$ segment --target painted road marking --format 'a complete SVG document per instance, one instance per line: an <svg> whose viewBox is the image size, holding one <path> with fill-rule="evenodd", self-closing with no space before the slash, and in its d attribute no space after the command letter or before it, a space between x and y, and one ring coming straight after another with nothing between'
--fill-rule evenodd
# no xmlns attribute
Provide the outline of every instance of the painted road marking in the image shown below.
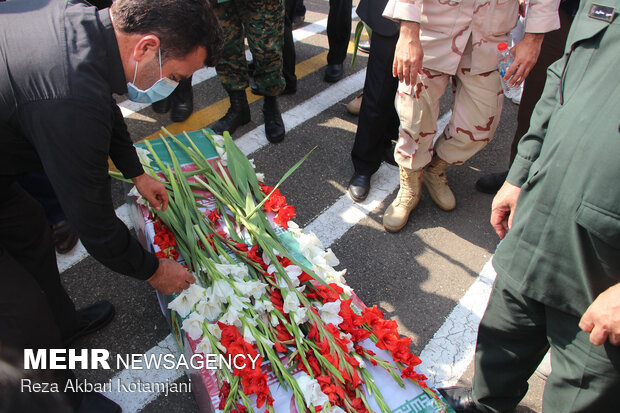
<svg viewBox="0 0 620 413"><path fill-rule="evenodd" d="M287 131L291 130L314 117L351 94L355 93L363 88L366 70L365 68L343 79L314 96L286 112L282 116ZM268 143L264 133L264 128L262 124L234 141L246 156L260 149Z"/></svg>
<svg viewBox="0 0 620 413"><path fill-rule="evenodd" d="M481 272L474 282L459 301L456 306L419 355L422 363L416 370L428 377L428 384L435 388L455 385L466 370L474 356L478 327L488 302L493 282L496 276L490 259L484 266Z"/></svg>
<svg viewBox="0 0 620 413"><path fill-rule="evenodd" d="M321 241L326 245L330 245L345 234L348 230L380 205L399 185L399 176L397 167L383 163L377 172L372 177L370 194L365 201L361 203L356 203L346 194L343 196L305 228L306 230L314 232ZM436 138L441 134L448 123L452 112L450 110L439 118L437 124L437 133Z"/></svg>
<svg viewBox="0 0 620 413"><path fill-rule="evenodd" d="M162 368L156 369L126 369L115 375L112 379L112 389L118 389L118 382L128 386L131 382L156 383L174 382L184 374L184 370L170 369L170 370ZM156 392L132 392L115 391L102 393L107 397L119 404L122 408L123 412L128 413L138 412L160 395ZM175 354L175 360L179 359L180 355L176 341L172 335L170 334L155 346L146 352L145 360L152 356L156 358L168 354Z"/></svg>

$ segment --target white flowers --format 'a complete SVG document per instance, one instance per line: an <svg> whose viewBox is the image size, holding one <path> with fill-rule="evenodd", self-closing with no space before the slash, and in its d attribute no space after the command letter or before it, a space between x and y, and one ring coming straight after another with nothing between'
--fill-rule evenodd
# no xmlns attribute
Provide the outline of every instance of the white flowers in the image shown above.
<svg viewBox="0 0 620 413"><path fill-rule="evenodd" d="M196 312L192 312L188 318L184 320L182 325L182 329L186 331L190 337L194 340L199 339L203 335L203 331L202 327L205 320L203 316L202 316Z"/></svg>
<svg viewBox="0 0 620 413"><path fill-rule="evenodd" d="M234 283L236 289L239 290L242 295L248 297L252 296L257 300L264 294L266 294L267 290L267 284L263 283L259 281L251 281L243 282L238 281Z"/></svg>
<svg viewBox="0 0 620 413"><path fill-rule="evenodd" d="M320 316L323 321L327 324L331 323L336 327L345 320L339 315L341 300L337 300L333 302L328 302L322 305L319 304L317 307Z"/></svg>
<svg viewBox="0 0 620 413"><path fill-rule="evenodd" d="M347 270L337 271L332 267L339 265L339 261L331 249L324 250L322 243L314 233L305 233L300 229L298 225L291 221L289 224L289 230L299 244L299 251L312 265L312 269L314 273L329 283L346 284L344 276ZM347 287L347 293L353 291Z"/></svg>
<svg viewBox="0 0 620 413"><path fill-rule="evenodd" d="M196 305L195 311L204 317L207 321L212 322L218 318L222 311L222 304L219 302L205 298L199 301Z"/></svg>
<svg viewBox="0 0 620 413"><path fill-rule="evenodd" d="M298 278L302 273L302 271L300 267L291 264L283 268L285 270L284 274L280 273L276 276L277 282L278 287L288 289L288 285L287 281L285 277L289 280L293 287L299 286L300 282ZM275 264L270 264L266 271L270 274L275 274L277 270Z"/></svg>
<svg viewBox="0 0 620 413"><path fill-rule="evenodd" d="M304 397L306 404L308 408L312 405L317 406L321 406L329 401L329 397L321 391L320 385L316 379L312 379L308 374L302 372L296 379L298 385Z"/></svg>
<svg viewBox="0 0 620 413"><path fill-rule="evenodd" d="M287 314L291 312L295 312L300 305L299 299L295 293L291 291L288 291L284 300L283 309L283 311Z"/></svg>
<svg viewBox="0 0 620 413"><path fill-rule="evenodd" d="M303 323L308 320L307 311L309 310L306 308L299 305L301 305L297 295L294 290L289 290L286 295L284 299L283 309L284 313L289 314L292 320L295 324L299 325Z"/></svg>
<svg viewBox="0 0 620 413"><path fill-rule="evenodd" d="M226 276L230 275L233 278L238 281L243 281L244 277L249 277L249 274L247 266L240 264L227 264L224 260L226 258L220 258L224 263L220 264L215 262L215 266L217 270L221 275Z"/></svg>
<svg viewBox="0 0 620 413"><path fill-rule="evenodd" d="M213 349L211 343L207 337L205 337L197 344L196 349L196 353L201 353L205 355L211 354L213 353Z"/></svg>
<svg viewBox="0 0 620 413"><path fill-rule="evenodd" d="M234 291L232 287L228 281L224 279L219 279L213 283L211 292L211 296L213 300L218 302L223 303L227 302L227 298L234 295Z"/></svg>
<svg viewBox="0 0 620 413"><path fill-rule="evenodd" d="M174 310L183 318L190 314L193 309L195 304L205 296L206 290L202 287L196 284L191 284L190 287L183 291L181 294L168 304L168 309Z"/></svg>

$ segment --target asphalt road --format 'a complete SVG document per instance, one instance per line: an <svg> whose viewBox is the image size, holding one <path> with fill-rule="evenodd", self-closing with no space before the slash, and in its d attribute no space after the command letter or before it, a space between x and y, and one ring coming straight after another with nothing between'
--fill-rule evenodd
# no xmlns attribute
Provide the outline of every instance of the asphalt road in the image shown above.
<svg viewBox="0 0 620 413"><path fill-rule="evenodd" d="M328 2L318 0L306 0L306 23L296 31L297 71L299 78L297 94L278 99L289 129L284 142L276 145L266 143L262 134L262 98L251 103L252 121L234 133L234 140L256 150L248 156L254 159L257 171L265 173L265 183L275 184L284 173L312 148L318 147L307 161L282 185L282 192L297 211L296 223L315 231L327 247L331 247L341 262L340 268L348 268L347 281L367 306L377 305L399 324L401 334L411 337L414 352L423 356L429 377L435 385L470 384L472 375L472 358L476 327L488 298L489 277L479 275L495 250L498 239L488 222L492 197L475 191L474 182L486 173L503 170L506 166L509 148L516 125L517 106L507 100L494 141L464 165L447 169L449 180L457 199L457 208L451 212L440 211L425 192L408 225L398 234L384 232L381 222L383 212L396 195L398 184L398 168L385 165L374 177L370 198L358 207L345 194L353 169L349 156L355 136L357 118L347 112L344 105L362 89L367 56L359 55L353 68L349 56L345 63L346 78L335 84L325 83L322 79L328 45L325 30ZM170 330L160 310L153 290L146 284L110 271L90 257L81 258L74 250L61 277L78 307L106 298L116 306L116 319L103 330L76 343L75 348L106 348L113 354L144 353L166 340ZM228 107L226 95L216 76L194 85L196 113L184 123L171 125L168 115L156 114L148 107L127 114L127 124L135 141L155 134L161 126L169 126L175 131L199 129L219 118ZM154 411L198 412L198 407L191 393L142 395L138 398L112 395L127 411ZM530 390L518 412L541 412L543 381L533 377ZM78 370L76 374L92 383L104 382L125 372L114 370ZM126 202L125 189L117 182L112 182L115 206L120 207ZM442 114L449 112L451 95L449 90L442 100ZM188 380L180 372L170 377L179 381Z"/></svg>

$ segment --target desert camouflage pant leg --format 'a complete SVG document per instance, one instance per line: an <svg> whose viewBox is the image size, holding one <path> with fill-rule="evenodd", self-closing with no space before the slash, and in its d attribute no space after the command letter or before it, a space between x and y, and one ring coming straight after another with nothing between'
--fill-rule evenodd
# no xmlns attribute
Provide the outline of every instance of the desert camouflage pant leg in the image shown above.
<svg viewBox="0 0 620 413"><path fill-rule="evenodd" d="M229 91L237 91L245 89L249 84L244 42L246 37L255 65L254 79L260 93L269 96L277 96L286 84L282 74L282 50L284 23L284 5L282 0L231 0L226 2L215 5L214 10L222 27L224 35L224 47L221 58L216 67L217 73L224 88Z"/></svg>
<svg viewBox="0 0 620 413"><path fill-rule="evenodd" d="M401 166L416 170L421 169L430 162L434 153L449 164L462 164L479 151L492 139L500 117L503 105L503 94L498 70L476 75L470 74L471 48L467 47L456 73L452 78L455 84L455 90L451 120L437 141L433 146L439 112L439 101L450 81L451 76L444 73L426 69L418 77L417 83L409 86L400 83L395 103L400 120L399 138L395 151L395 159Z"/></svg>

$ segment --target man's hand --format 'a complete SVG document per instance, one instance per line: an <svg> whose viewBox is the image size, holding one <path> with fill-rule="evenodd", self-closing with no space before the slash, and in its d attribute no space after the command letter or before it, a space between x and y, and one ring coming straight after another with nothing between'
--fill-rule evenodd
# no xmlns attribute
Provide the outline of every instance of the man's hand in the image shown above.
<svg viewBox="0 0 620 413"><path fill-rule="evenodd" d="M518 86L526 79L537 60L541 49L541 45L544 37L544 33L525 33L524 38L511 49L514 60L507 70L503 80L509 81L509 86Z"/></svg>
<svg viewBox="0 0 620 413"><path fill-rule="evenodd" d="M151 205L156 211L166 210L168 203L168 195L163 184L145 173L143 174L131 179L140 193Z"/></svg>
<svg viewBox="0 0 620 413"><path fill-rule="evenodd" d="M423 52L419 37L419 23L408 21L400 21L400 35L396 46L393 64L393 76L398 78L400 82L404 81L406 85L415 84L418 73L422 69Z"/></svg>
<svg viewBox="0 0 620 413"><path fill-rule="evenodd" d="M579 327L584 331L590 333L590 342L597 346L604 344L608 339L611 344L616 346L620 346L620 282L601 293L588 308L580 320Z"/></svg>
<svg viewBox="0 0 620 413"><path fill-rule="evenodd" d="M503 239L511 227L513 218L521 188L520 188L505 181L503 185L494 198L492 204L492 211L490 221L500 239Z"/></svg>
<svg viewBox="0 0 620 413"><path fill-rule="evenodd" d="M170 259L160 258L159 261L159 266L157 270L150 278L146 280L152 287L167 295L174 293L180 293L196 281L195 277L187 271L187 269L177 262Z"/></svg>

